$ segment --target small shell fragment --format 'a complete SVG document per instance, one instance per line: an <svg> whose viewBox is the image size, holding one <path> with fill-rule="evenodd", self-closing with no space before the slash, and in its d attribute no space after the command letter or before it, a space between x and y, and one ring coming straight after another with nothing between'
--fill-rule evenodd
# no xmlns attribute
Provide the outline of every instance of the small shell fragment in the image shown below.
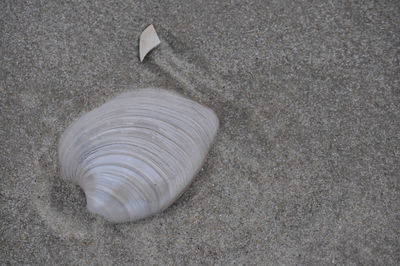
<svg viewBox="0 0 400 266"><path fill-rule="evenodd" d="M158 46L161 42L157 34L153 25L151 24L144 30L140 36L139 49L140 61L142 62L146 55L153 49Z"/></svg>

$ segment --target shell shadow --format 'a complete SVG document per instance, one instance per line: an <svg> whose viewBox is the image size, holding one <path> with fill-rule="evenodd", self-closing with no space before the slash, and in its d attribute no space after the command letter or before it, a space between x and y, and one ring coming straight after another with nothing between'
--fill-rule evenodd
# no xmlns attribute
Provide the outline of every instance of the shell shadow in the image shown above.
<svg viewBox="0 0 400 266"><path fill-rule="evenodd" d="M86 200L83 191L77 186L71 183L61 179L60 171L57 158L57 147L56 142L49 145L43 142L41 153L35 163L36 174L38 175L39 182L36 183L37 189L33 189L32 202L38 213L42 218L56 234L63 238L90 238L93 234L92 224L97 220L86 210Z"/></svg>
<svg viewBox="0 0 400 266"><path fill-rule="evenodd" d="M55 176L53 181L50 187L49 195L50 203L50 207L56 211L62 213L67 213L77 218L78 220L87 219L88 213L86 207L86 200L85 195L83 191L80 187L70 183L62 179L57 176Z"/></svg>

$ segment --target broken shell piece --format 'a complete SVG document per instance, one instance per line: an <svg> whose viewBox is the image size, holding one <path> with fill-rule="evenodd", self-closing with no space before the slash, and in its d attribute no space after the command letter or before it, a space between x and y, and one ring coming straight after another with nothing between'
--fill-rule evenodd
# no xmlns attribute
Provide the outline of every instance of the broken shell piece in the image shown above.
<svg viewBox="0 0 400 266"><path fill-rule="evenodd" d="M161 42L155 30L153 25L151 24L144 30L140 36L139 49L140 61L142 62L146 55L153 49L158 46Z"/></svg>

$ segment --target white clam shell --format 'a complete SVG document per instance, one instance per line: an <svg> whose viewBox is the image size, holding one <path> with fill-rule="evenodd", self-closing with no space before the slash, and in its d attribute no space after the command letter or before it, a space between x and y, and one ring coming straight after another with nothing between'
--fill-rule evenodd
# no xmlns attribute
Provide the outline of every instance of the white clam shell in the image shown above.
<svg viewBox="0 0 400 266"><path fill-rule="evenodd" d="M80 185L86 194L88 211L101 215L111 222L125 222L144 218L163 210L173 203L189 185L201 167L218 129L218 118L212 110L195 102L170 91L155 89L141 89L121 95L92 111L87 113L70 125L62 136L59 145L59 155L62 177Z"/></svg>

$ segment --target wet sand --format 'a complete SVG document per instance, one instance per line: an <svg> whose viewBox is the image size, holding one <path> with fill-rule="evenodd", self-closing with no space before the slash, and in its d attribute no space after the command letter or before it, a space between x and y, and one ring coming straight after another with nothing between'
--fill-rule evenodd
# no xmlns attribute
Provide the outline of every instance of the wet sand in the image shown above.
<svg viewBox="0 0 400 266"><path fill-rule="evenodd" d="M400 90L399 44L400 40L400 4L396 1L336 1L316 3L286 1L188 2L174 1L76 1L72 3L2 1L1 5L0 138L1 179L0 184L0 264L8 264L199 265L230 265L235 264L258 265L397 265L400 260ZM57 156L57 145L62 132L76 118L122 92L147 87L160 87L178 92L212 108L220 118L220 130L204 166L192 184L179 200L164 212L150 218L133 223L111 224L87 211L84 193L76 186L61 179ZM138 37L143 29L153 23L163 43L140 64L138 57Z"/></svg>

